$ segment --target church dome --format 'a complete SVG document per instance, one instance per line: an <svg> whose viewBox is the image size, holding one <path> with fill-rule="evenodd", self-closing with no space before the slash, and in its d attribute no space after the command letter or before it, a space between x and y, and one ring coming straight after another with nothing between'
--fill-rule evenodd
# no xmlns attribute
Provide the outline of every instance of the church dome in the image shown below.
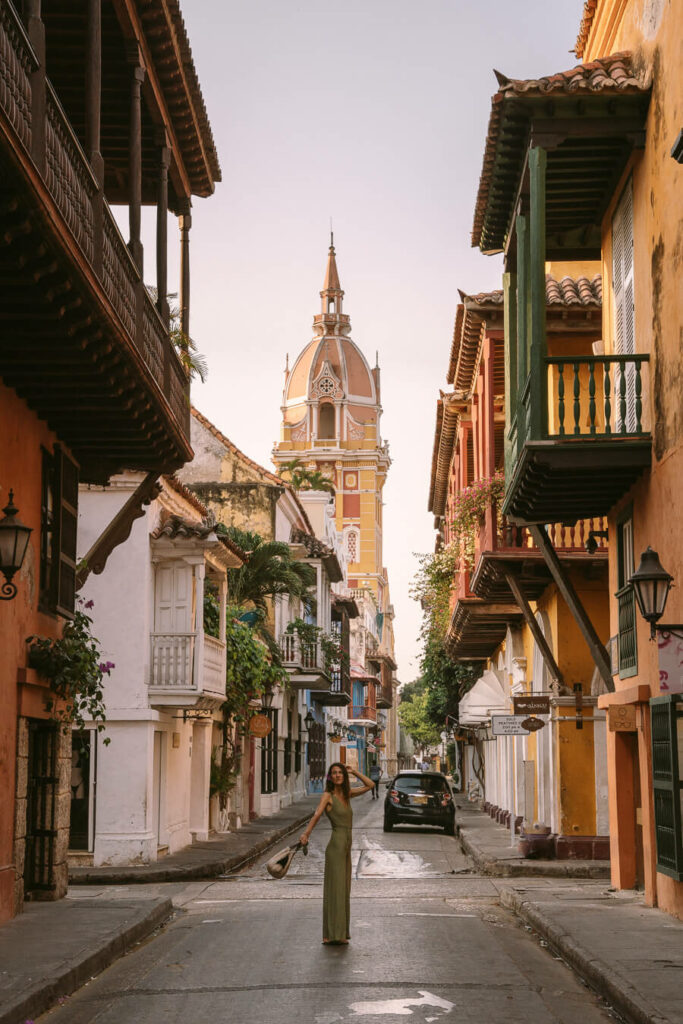
<svg viewBox="0 0 683 1024"><path fill-rule="evenodd" d="M298 356L291 370L287 374L284 392L284 406L291 412L311 401L328 399L350 403L360 412L362 420L367 420L369 412L379 405L378 385L378 371L371 370L362 352L350 337L350 319L342 310L344 291L340 288L334 245L330 244L325 280L320 296L322 301L321 312L314 317L313 326L316 335Z"/></svg>
<svg viewBox="0 0 683 1024"><path fill-rule="evenodd" d="M314 392L317 383L321 398L328 390L331 397L337 397L327 379L331 378L342 393L337 396L350 401L361 399L363 404L377 404L376 391L372 372L363 354L350 338L344 337L325 336L321 338L314 338L299 355L289 375L285 390L285 404L299 403L318 397Z"/></svg>

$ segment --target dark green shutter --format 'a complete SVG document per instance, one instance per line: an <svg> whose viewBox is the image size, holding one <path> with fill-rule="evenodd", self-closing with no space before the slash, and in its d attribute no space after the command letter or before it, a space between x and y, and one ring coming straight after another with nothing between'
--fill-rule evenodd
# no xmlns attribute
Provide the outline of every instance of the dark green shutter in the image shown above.
<svg viewBox="0 0 683 1024"><path fill-rule="evenodd" d="M683 715L683 705L680 694L650 699L655 829L657 854L657 871L683 882L683 839L681 806L682 792L680 773L677 728L677 717Z"/></svg>
<svg viewBox="0 0 683 1024"><path fill-rule="evenodd" d="M78 492L78 466L63 450L60 445L55 445L54 453L55 467L54 475L55 485L54 531L55 537L53 574L54 609L60 614L67 617L73 616L75 604L75 589L77 546Z"/></svg>

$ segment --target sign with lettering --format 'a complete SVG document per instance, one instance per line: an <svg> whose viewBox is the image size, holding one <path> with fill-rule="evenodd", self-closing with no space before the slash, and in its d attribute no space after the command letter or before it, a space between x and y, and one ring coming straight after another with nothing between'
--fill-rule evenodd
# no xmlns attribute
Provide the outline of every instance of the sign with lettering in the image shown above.
<svg viewBox="0 0 683 1024"><path fill-rule="evenodd" d="M635 704L625 704L621 705L614 705L608 706L607 713L607 718L609 731L620 731L635 732L637 728L636 721L636 708Z"/></svg>
<svg viewBox="0 0 683 1024"><path fill-rule="evenodd" d="M249 721L249 733L254 736L261 738L264 738L268 736L272 730L272 724L269 717L264 715L253 715Z"/></svg>
<svg viewBox="0 0 683 1024"><path fill-rule="evenodd" d="M514 712L515 715L549 714L550 710L549 696L523 696L513 696Z"/></svg>
<svg viewBox="0 0 683 1024"><path fill-rule="evenodd" d="M491 718L492 732L494 736L512 736L517 735L528 736L531 730L524 726L529 719L523 721L519 716L513 715L493 715ZM543 721L536 719L540 725L542 727Z"/></svg>
<svg viewBox="0 0 683 1024"><path fill-rule="evenodd" d="M522 721L522 726L530 732L534 732L544 727L544 722L541 718L529 717Z"/></svg>
<svg viewBox="0 0 683 1024"><path fill-rule="evenodd" d="M659 681L661 695L667 695L673 693L683 693L683 632L669 632L663 629L657 631L657 639L659 663Z"/></svg>

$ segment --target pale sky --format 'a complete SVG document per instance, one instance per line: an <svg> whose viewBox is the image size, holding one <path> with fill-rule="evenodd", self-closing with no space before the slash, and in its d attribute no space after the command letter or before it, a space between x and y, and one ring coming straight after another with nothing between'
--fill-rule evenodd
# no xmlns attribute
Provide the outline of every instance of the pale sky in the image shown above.
<svg viewBox="0 0 683 1024"><path fill-rule="evenodd" d="M584 0L182 0L182 8L224 176L212 199L195 201L192 232L191 334L210 363L207 383L193 385L193 402L248 455L271 469L270 452L279 432L285 353L293 359L312 337L311 318L318 311L332 216L340 277L354 338L372 366L377 349L382 373L383 435L390 443L393 462L385 489L384 552L396 614L395 626L399 680L410 681L418 675L420 610L407 593L417 565L413 553L434 550L433 520L427 509L436 399L445 379L459 288L469 293L500 287L501 257L485 257L470 247L470 234L491 98L496 89L493 67L512 77L532 77L567 69L578 63L572 53ZM153 241L147 237L147 267L153 264Z"/></svg>

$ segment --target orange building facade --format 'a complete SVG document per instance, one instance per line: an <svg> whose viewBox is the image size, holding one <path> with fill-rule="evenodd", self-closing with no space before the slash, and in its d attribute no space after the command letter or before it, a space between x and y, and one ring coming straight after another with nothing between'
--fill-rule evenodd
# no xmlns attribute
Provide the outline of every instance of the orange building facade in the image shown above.
<svg viewBox="0 0 683 1024"><path fill-rule="evenodd" d="M566 586L563 594L605 689L597 703L607 714L607 763L612 881L619 888L643 887L648 903L683 917L683 839L681 805L681 750L683 745L680 665L666 679L659 650L637 608L631 578L646 547L656 548L663 566L679 584L683 567L683 536L673 512L681 503L683 417L681 411L681 190L680 45L683 34L683 6L634 0L590 0L586 4L576 51L582 65L535 80L510 80L501 75L492 106L471 242L485 253L504 252L506 382L509 399L505 433L506 487L502 510L509 519L529 528L549 568L556 566L557 554L542 525L606 516L609 539L609 643L595 612ZM588 261L600 261L603 284L602 331L589 352L556 351L548 334L543 282L550 263L567 271ZM660 625L683 621L680 589L673 589ZM677 644L680 628L667 637Z"/></svg>

